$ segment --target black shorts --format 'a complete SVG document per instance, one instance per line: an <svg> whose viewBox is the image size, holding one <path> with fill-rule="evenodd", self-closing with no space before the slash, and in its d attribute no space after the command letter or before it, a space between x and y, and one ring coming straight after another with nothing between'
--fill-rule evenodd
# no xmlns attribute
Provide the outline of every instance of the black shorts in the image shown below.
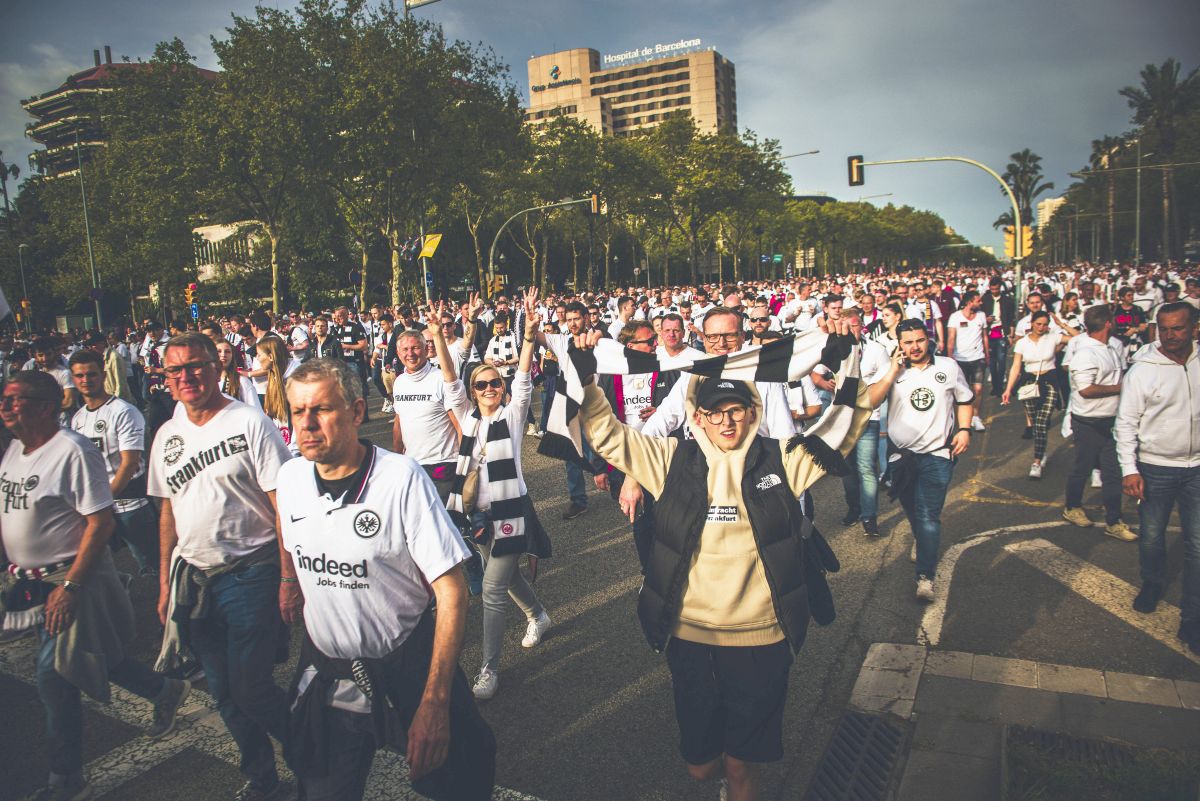
<svg viewBox="0 0 1200 801"><path fill-rule="evenodd" d="M782 719L787 690L788 676L793 657L786 639L772 645L737 647L706 645L674 638L668 644L666 655L672 678L676 717L680 732L680 750L685 762L701 766L725 754L739 760L756 763L782 760Z"/></svg>
<svg viewBox="0 0 1200 801"><path fill-rule="evenodd" d="M981 360L971 361L956 361L960 369L964 374L966 380L969 385L983 385L987 367L986 360Z"/></svg>

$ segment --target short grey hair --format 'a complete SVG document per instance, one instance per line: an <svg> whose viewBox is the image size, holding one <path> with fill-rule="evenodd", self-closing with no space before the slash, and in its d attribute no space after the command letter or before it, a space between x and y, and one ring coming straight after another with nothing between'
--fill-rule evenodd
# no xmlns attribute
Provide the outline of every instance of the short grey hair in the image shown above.
<svg viewBox="0 0 1200 801"><path fill-rule="evenodd" d="M338 358L322 357L307 360L297 367L287 380L287 384L296 383L309 383L325 380L334 381L348 408L352 407L356 401L363 397L362 387L358 373L346 362Z"/></svg>
<svg viewBox="0 0 1200 801"><path fill-rule="evenodd" d="M416 329L405 329L396 335L395 339L397 343L402 339L415 339L423 350L426 346L426 339L423 333Z"/></svg>
<svg viewBox="0 0 1200 801"><path fill-rule="evenodd" d="M177 335L169 339L164 348L163 353L164 360L167 353L174 348L181 348L202 350L211 361L217 362L219 357L216 348L216 344L210 336L194 331Z"/></svg>

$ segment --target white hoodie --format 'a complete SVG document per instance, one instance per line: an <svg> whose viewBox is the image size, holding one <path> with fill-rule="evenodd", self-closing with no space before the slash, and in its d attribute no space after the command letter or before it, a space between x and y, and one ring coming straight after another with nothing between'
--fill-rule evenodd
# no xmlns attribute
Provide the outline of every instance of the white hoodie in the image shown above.
<svg viewBox="0 0 1200 801"><path fill-rule="evenodd" d="M1170 467L1200 467L1200 354L1195 347L1185 364L1181 365L1165 356L1157 344L1143 348L1134 356L1133 364L1123 381L1115 427L1116 449L1123 476L1138 473L1137 462Z"/></svg>

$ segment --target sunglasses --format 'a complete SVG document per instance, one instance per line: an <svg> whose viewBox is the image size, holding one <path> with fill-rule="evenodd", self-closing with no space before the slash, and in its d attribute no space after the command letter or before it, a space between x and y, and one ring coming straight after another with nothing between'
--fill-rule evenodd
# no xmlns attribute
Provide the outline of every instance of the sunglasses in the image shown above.
<svg viewBox="0 0 1200 801"><path fill-rule="evenodd" d="M751 323L760 322L769 322L770 317L763 316L765 317L750 317L749 320Z"/></svg>
<svg viewBox="0 0 1200 801"><path fill-rule="evenodd" d="M500 378L496 378L489 380L482 380L474 381L472 385L475 391L483 391L490 387L496 389L498 389L504 386L504 381Z"/></svg>

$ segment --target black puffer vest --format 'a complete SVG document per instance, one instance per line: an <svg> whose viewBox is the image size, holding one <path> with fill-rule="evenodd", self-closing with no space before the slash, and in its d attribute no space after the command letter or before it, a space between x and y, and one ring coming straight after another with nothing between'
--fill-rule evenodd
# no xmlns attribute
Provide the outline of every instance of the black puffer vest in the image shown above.
<svg viewBox="0 0 1200 801"><path fill-rule="evenodd" d="M810 614L806 574L804 537L810 528L788 483L782 459L781 442L756 435L747 452L741 493L764 568L778 622L793 652L798 652L805 639ZM655 538L638 604L638 614L648 643L657 651L663 650L678 619L692 558L698 547L707 516L707 459L694 439L682 442L673 456L662 492L655 504Z"/></svg>

